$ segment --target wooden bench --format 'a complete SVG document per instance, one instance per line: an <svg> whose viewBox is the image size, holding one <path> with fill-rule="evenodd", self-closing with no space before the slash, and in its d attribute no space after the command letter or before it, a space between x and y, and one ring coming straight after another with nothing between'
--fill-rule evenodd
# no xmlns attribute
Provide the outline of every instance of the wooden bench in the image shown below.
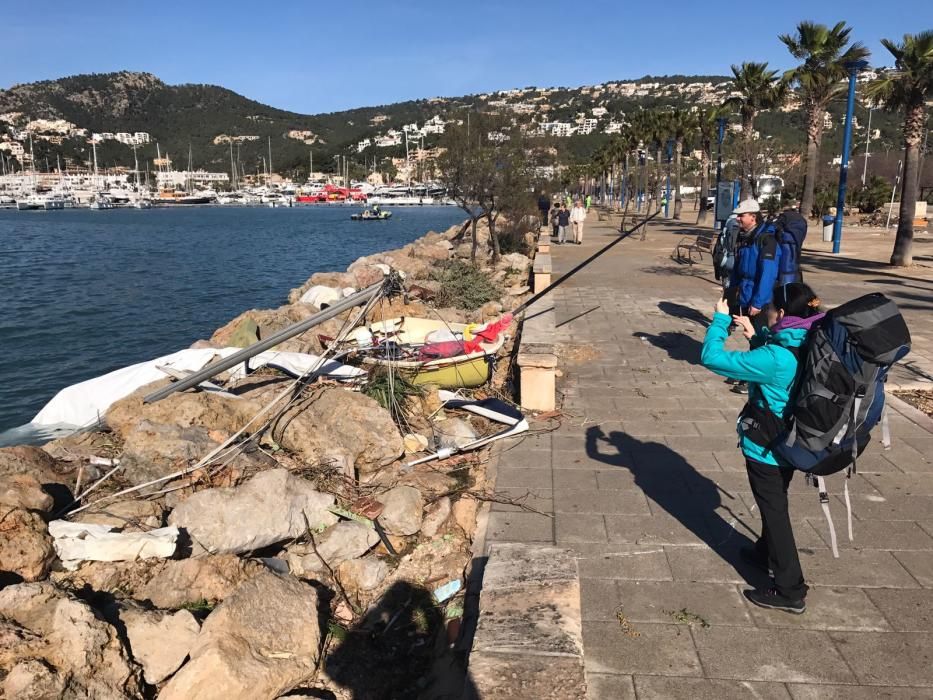
<svg viewBox="0 0 933 700"><path fill-rule="evenodd" d="M684 237L677 245L671 257L679 262L686 262L694 264L693 253L696 252L702 261L704 251L711 255L715 245L716 237L716 232L712 231L702 231L694 237ZM686 258L683 256L686 252Z"/></svg>

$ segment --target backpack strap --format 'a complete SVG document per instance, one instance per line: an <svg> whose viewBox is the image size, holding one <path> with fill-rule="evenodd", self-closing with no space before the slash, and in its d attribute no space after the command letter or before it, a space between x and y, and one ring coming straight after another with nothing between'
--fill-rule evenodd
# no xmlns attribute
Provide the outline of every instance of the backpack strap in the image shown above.
<svg viewBox="0 0 933 700"><path fill-rule="evenodd" d="M823 476L816 476L816 484L818 489L821 506L829 528L831 547L834 558L839 558L836 533L830 511L828 494Z"/></svg>
<svg viewBox="0 0 933 700"><path fill-rule="evenodd" d="M882 436L882 444L885 450L889 450L891 447L891 438L887 403L886 402L882 412L881 420Z"/></svg>
<svg viewBox="0 0 933 700"><path fill-rule="evenodd" d="M852 510L848 487L848 483L852 472L848 469L846 475L846 480L844 483L844 495L847 511L847 518L848 536L850 542L854 541Z"/></svg>

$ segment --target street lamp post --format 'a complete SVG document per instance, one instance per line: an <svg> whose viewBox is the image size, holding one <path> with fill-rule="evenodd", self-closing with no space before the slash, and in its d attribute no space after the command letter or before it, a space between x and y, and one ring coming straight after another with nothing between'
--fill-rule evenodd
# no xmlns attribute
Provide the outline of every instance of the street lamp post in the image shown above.
<svg viewBox="0 0 933 700"><path fill-rule="evenodd" d="M849 73L848 98L840 170L836 216L834 224L833 241L833 254L839 254L841 246L842 229L851 141L852 131L852 120L854 109L856 81L858 72L869 64L866 60L847 62L845 66Z"/></svg>
<svg viewBox="0 0 933 700"><path fill-rule="evenodd" d="M718 201L719 195L719 190L722 174L722 146L724 139L725 131L727 120L724 116L717 118L717 150L716 183L716 193L714 202ZM703 193L704 198L703 205L706 205L706 193ZM713 212L715 218L717 208L714 203L714 208ZM715 226L718 229L718 220Z"/></svg>
<svg viewBox="0 0 933 700"><path fill-rule="evenodd" d="M870 151L871 127L872 113L875 108L869 105L868 112L868 122L866 140L866 148L864 158L863 175L862 173L861 183L863 187L866 186L867 180L867 171L868 159L870 156L869 149Z"/></svg>
<svg viewBox="0 0 933 700"><path fill-rule="evenodd" d="M669 216L671 192L671 166L673 151L674 141L670 138L666 144L667 168L666 183L665 206L665 219L670 218Z"/></svg>

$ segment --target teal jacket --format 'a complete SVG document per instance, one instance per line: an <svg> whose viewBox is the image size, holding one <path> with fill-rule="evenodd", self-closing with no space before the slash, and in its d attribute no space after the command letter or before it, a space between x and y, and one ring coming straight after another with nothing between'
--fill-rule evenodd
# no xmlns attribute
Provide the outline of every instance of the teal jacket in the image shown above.
<svg viewBox="0 0 933 700"><path fill-rule="evenodd" d="M802 346L808 332L807 328L784 328L775 332L763 327L751 341L752 349L748 351L727 351L724 346L732 318L728 315L715 312L713 320L707 331L701 355L701 364L715 373L725 377L749 383L749 400L768 407L775 415L783 416L798 372L798 359L786 348ZM779 463L771 451L750 441L739 432L741 450L746 457L762 463L777 466Z"/></svg>

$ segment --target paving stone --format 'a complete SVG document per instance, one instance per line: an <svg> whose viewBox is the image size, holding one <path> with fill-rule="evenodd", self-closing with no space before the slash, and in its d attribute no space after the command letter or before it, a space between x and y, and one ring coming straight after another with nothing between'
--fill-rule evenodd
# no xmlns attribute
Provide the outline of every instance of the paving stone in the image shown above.
<svg viewBox="0 0 933 700"><path fill-rule="evenodd" d="M929 588L933 588L933 552L929 551L894 552L895 557L922 586Z"/></svg>
<svg viewBox="0 0 933 700"><path fill-rule="evenodd" d="M707 547L691 546L664 546L671 569L672 578L676 581L741 584L746 583L750 585L767 585L767 579L761 571L744 563L739 557L735 548L725 554L729 559Z"/></svg>
<svg viewBox="0 0 933 700"><path fill-rule="evenodd" d="M785 686L780 683L772 683L710 679L685 678L637 675L634 681L639 700L670 700L676 698L689 698L693 700L747 700L752 697L758 700L790 700L790 696Z"/></svg>
<svg viewBox="0 0 933 700"><path fill-rule="evenodd" d="M598 488L597 474L602 473L592 469L584 470L580 470L556 468L552 470L553 488L558 492L564 489L590 489L594 490Z"/></svg>
<svg viewBox="0 0 933 700"><path fill-rule="evenodd" d="M579 570L581 578L606 578L624 580L672 580L671 571L663 548L659 546L599 545L574 544L569 546L579 555Z"/></svg>
<svg viewBox="0 0 933 700"><path fill-rule="evenodd" d="M516 447L509 450L504 451L500 454L499 463L499 469L503 468L516 469L520 468L541 469L547 469L551 467L551 451L541 450L525 450L520 447Z"/></svg>
<svg viewBox="0 0 933 700"><path fill-rule="evenodd" d="M551 489L553 485L551 470L542 469L518 468L501 467L501 464L496 477L495 488L509 488L522 487L530 489Z"/></svg>
<svg viewBox="0 0 933 700"><path fill-rule="evenodd" d="M933 590L929 589L908 590L890 589L866 589L865 593L883 614L895 630L906 632L916 631L933 632Z"/></svg>
<svg viewBox="0 0 933 700"><path fill-rule="evenodd" d="M709 533L703 517L692 514L687 517L677 518L665 513L648 516L605 515L608 537L611 542L631 544L705 544L709 539Z"/></svg>
<svg viewBox="0 0 933 700"><path fill-rule="evenodd" d="M650 515L648 503L644 495L639 491L571 490L559 490L554 501L555 512L562 513L612 513L630 515Z"/></svg>
<svg viewBox="0 0 933 700"><path fill-rule="evenodd" d="M714 626L694 632L696 645L705 670L712 677L754 681L793 682L820 682L843 683L856 681L852 673L825 633L815 631L786 629L777 634L772 630L736 627Z"/></svg>
<svg viewBox="0 0 933 700"><path fill-rule="evenodd" d="M862 686L821 684L817 685L805 684L787 684L786 686L794 700L921 700L933 698L933 689L929 688L880 686Z"/></svg>
<svg viewBox="0 0 933 700"><path fill-rule="evenodd" d="M745 626L753 624L738 589L732 584L708 584L685 582L619 581L618 588L621 604L627 618L635 622L679 623L684 624L692 622L699 626L721 624ZM678 617L684 617L683 610L696 617L685 620Z"/></svg>
<svg viewBox="0 0 933 700"><path fill-rule="evenodd" d="M933 634L896 632L882 633L858 632L831 632L830 635L839 651L849 663L861 683L887 685L899 684L921 686L933 686Z"/></svg>
<svg viewBox="0 0 933 700"><path fill-rule="evenodd" d="M897 520L918 520L929 516L933 511L933 496L925 496L905 495L884 497L866 496L860 494L852 496L853 506L853 511L859 520L867 520L871 519L892 521Z"/></svg>
<svg viewBox="0 0 933 700"><path fill-rule="evenodd" d="M857 520L853 524L854 540L849 542L844 522L839 524L840 529L837 533L837 541L839 549L923 550L933 550L933 538L914 521ZM817 533L827 547L830 543L830 535L825 519L812 519L807 521L812 529Z"/></svg>
<svg viewBox="0 0 933 700"><path fill-rule="evenodd" d="M891 472L872 474L864 477L884 496L902 496L906 495L927 496L933 496L933 473L898 473Z"/></svg>
<svg viewBox="0 0 933 700"><path fill-rule="evenodd" d="M621 607L621 601L616 579L590 578L582 577L580 581L580 591L582 616L584 620L603 621L618 621L616 613Z"/></svg>
<svg viewBox="0 0 933 700"><path fill-rule="evenodd" d="M548 513L553 513L553 492L549 489L505 488L496 488L496 494L506 498L521 502L525 506L533 508L538 511ZM492 512L527 512L522 506L505 503L493 502L490 507Z"/></svg>
<svg viewBox="0 0 933 700"><path fill-rule="evenodd" d="M573 542L608 542L605 523L603 514L562 513L555 513L555 534L557 543L561 544Z"/></svg>
<svg viewBox="0 0 933 700"><path fill-rule="evenodd" d="M892 628L881 611L877 608L861 588L839 588L819 586L811 586L807 596L807 612L802 615L791 615L778 611L768 610L749 604L748 607L758 627L772 627L827 630L876 631L891 631Z"/></svg>
<svg viewBox="0 0 933 700"><path fill-rule="evenodd" d="M583 633L585 656L584 661L587 673L618 673L623 674L642 673L660 675L689 676L702 676L702 671L689 629L679 625L643 624L623 626L619 621L609 622L583 622Z"/></svg>
<svg viewBox="0 0 933 700"><path fill-rule="evenodd" d="M635 700L636 696L632 677L627 675L618 675L586 673L587 687L587 700Z"/></svg>
<svg viewBox="0 0 933 700"><path fill-rule="evenodd" d="M915 580L890 552L879 550L848 550L840 553L840 558L834 558L830 550L801 548L799 552L801 564L807 582L816 585L840 587L889 588L919 588Z"/></svg>
<svg viewBox="0 0 933 700"><path fill-rule="evenodd" d="M487 528L487 541L492 542L538 542L553 543L553 525L552 518L534 513L526 512L490 512Z"/></svg>

